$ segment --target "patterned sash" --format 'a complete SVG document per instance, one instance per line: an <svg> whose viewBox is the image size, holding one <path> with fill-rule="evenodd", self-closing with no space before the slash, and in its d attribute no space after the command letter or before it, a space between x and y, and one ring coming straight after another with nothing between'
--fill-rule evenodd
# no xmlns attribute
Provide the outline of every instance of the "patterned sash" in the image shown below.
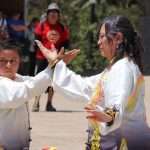
<svg viewBox="0 0 150 150"><path fill-rule="evenodd" d="M89 124L89 129L87 131L89 132L87 145L86 150L100 150L100 129L99 122L94 119L90 119L88 120ZM105 72L101 75L101 79L99 80L93 93L92 96L91 100L89 104L92 105L93 108L96 108L96 106L98 103L99 102L103 99L104 94L103 91L102 80L106 79L105 78L104 74Z"/></svg>
<svg viewBox="0 0 150 150"><path fill-rule="evenodd" d="M89 119L89 128L88 132L89 132L87 145L86 148L86 150L100 150L100 127L99 122L93 119ZM134 109L136 105L138 96L142 87L144 82L144 78L143 75L140 75L137 79L135 87L132 92L128 99L128 102L126 108L127 111L132 112ZM102 100L104 95L103 90L103 86L102 81L105 81L107 79L106 76L105 72L104 72L96 86L96 87L92 95L92 96L91 100L89 104L93 106L94 109L98 103L98 102ZM119 150L128 150L127 143L126 139L122 137L121 144Z"/></svg>
<svg viewBox="0 0 150 150"><path fill-rule="evenodd" d="M130 95L128 99L128 103L126 107L126 109L128 112L132 112L134 109L136 105L138 96L140 92L139 92L141 89L144 83L144 79L143 75L140 75L137 79L135 87L133 90L132 94Z"/></svg>

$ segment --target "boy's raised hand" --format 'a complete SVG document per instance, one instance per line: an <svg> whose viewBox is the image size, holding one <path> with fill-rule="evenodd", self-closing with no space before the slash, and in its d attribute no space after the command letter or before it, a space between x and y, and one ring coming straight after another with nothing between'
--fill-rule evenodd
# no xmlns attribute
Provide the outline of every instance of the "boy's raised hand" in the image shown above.
<svg viewBox="0 0 150 150"><path fill-rule="evenodd" d="M69 64L77 55L80 51L79 49L74 49L70 51L64 52L64 48L62 47L59 52L58 54L56 49L54 49L50 50L43 46L43 45L39 40L35 40L36 43L43 54L48 61L51 65L52 66L58 62L59 60L63 60L66 64Z"/></svg>
<svg viewBox="0 0 150 150"><path fill-rule="evenodd" d="M58 50L54 49L50 50L43 46L44 45L40 42L42 41L36 40L35 41L36 43L42 53L48 61L49 62L51 63L52 62L56 60L58 56L57 51Z"/></svg>

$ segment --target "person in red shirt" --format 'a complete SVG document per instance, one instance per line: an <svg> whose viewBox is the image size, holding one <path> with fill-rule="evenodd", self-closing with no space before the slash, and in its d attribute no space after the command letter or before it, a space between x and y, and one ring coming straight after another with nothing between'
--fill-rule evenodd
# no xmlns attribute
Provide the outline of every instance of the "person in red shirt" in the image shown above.
<svg viewBox="0 0 150 150"><path fill-rule="evenodd" d="M57 51L59 51L61 47L68 48L69 44L69 31L67 27L63 25L60 21L60 10L59 6L55 3L50 3L52 4L49 4L44 21L40 22L38 26L36 27L35 31L36 39L40 40L46 48L51 49L49 50L57 49ZM38 48L37 47L36 59L36 63L37 69L36 73L40 72L42 70L47 67L48 63L46 59ZM48 93L48 98L46 107L46 111L56 111L52 104L52 100L53 94L54 92L52 87L49 87L47 91ZM33 105L32 111L39 111L40 103L39 105L40 100L40 96L35 98L35 101Z"/></svg>

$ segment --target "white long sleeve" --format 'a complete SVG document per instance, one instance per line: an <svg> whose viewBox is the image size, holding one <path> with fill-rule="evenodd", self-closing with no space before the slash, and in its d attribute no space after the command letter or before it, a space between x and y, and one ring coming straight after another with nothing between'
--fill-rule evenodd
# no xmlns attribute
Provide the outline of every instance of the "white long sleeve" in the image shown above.
<svg viewBox="0 0 150 150"><path fill-rule="evenodd" d="M52 74L50 69L48 68L45 69L45 70L38 74L34 77L28 77L27 80L26 80L22 82L14 81L10 79L2 77L0 77L0 107L1 109L6 108L16 108L18 107L33 97L39 95L46 90L46 89L50 84L51 86L51 78Z"/></svg>
<svg viewBox="0 0 150 150"><path fill-rule="evenodd" d="M134 82L132 70L130 68L130 63L124 61L126 61L127 60L122 60L118 62L111 68L111 70L108 74L107 80L105 81L104 90L105 107L111 108L116 107L118 110L118 112L115 118L114 123L110 126L106 126L106 124L105 123L101 123L102 127L102 130L103 134L106 134L120 127L121 123L122 123L125 112L125 108L128 102L128 98L131 94L134 86Z"/></svg>
<svg viewBox="0 0 150 150"><path fill-rule="evenodd" d="M54 71L53 78L54 89L62 95L67 98L71 100L90 100L93 89L94 89L96 84L100 77L100 74L99 74L95 76L87 77L83 77L75 73L67 68L65 63L62 61L60 61L56 66Z"/></svg>

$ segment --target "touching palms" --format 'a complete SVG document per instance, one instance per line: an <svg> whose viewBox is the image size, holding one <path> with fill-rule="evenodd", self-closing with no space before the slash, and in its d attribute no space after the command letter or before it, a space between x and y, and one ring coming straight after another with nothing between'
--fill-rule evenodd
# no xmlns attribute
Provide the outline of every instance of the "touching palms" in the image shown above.
<svg viewBox="0 0 150 150"><path fill-rule="evenodd" d="M61 49L58 54L56 49L52 49L50 50L43 46L43 45L39 40L35 40L36 43L43 54L50 64L52 65L56 63L60 60L62 59L66 64L70 63L77 55L80 51L79 49L75 49L70 51L64 52L64 48L61 48Z"/></svg>

